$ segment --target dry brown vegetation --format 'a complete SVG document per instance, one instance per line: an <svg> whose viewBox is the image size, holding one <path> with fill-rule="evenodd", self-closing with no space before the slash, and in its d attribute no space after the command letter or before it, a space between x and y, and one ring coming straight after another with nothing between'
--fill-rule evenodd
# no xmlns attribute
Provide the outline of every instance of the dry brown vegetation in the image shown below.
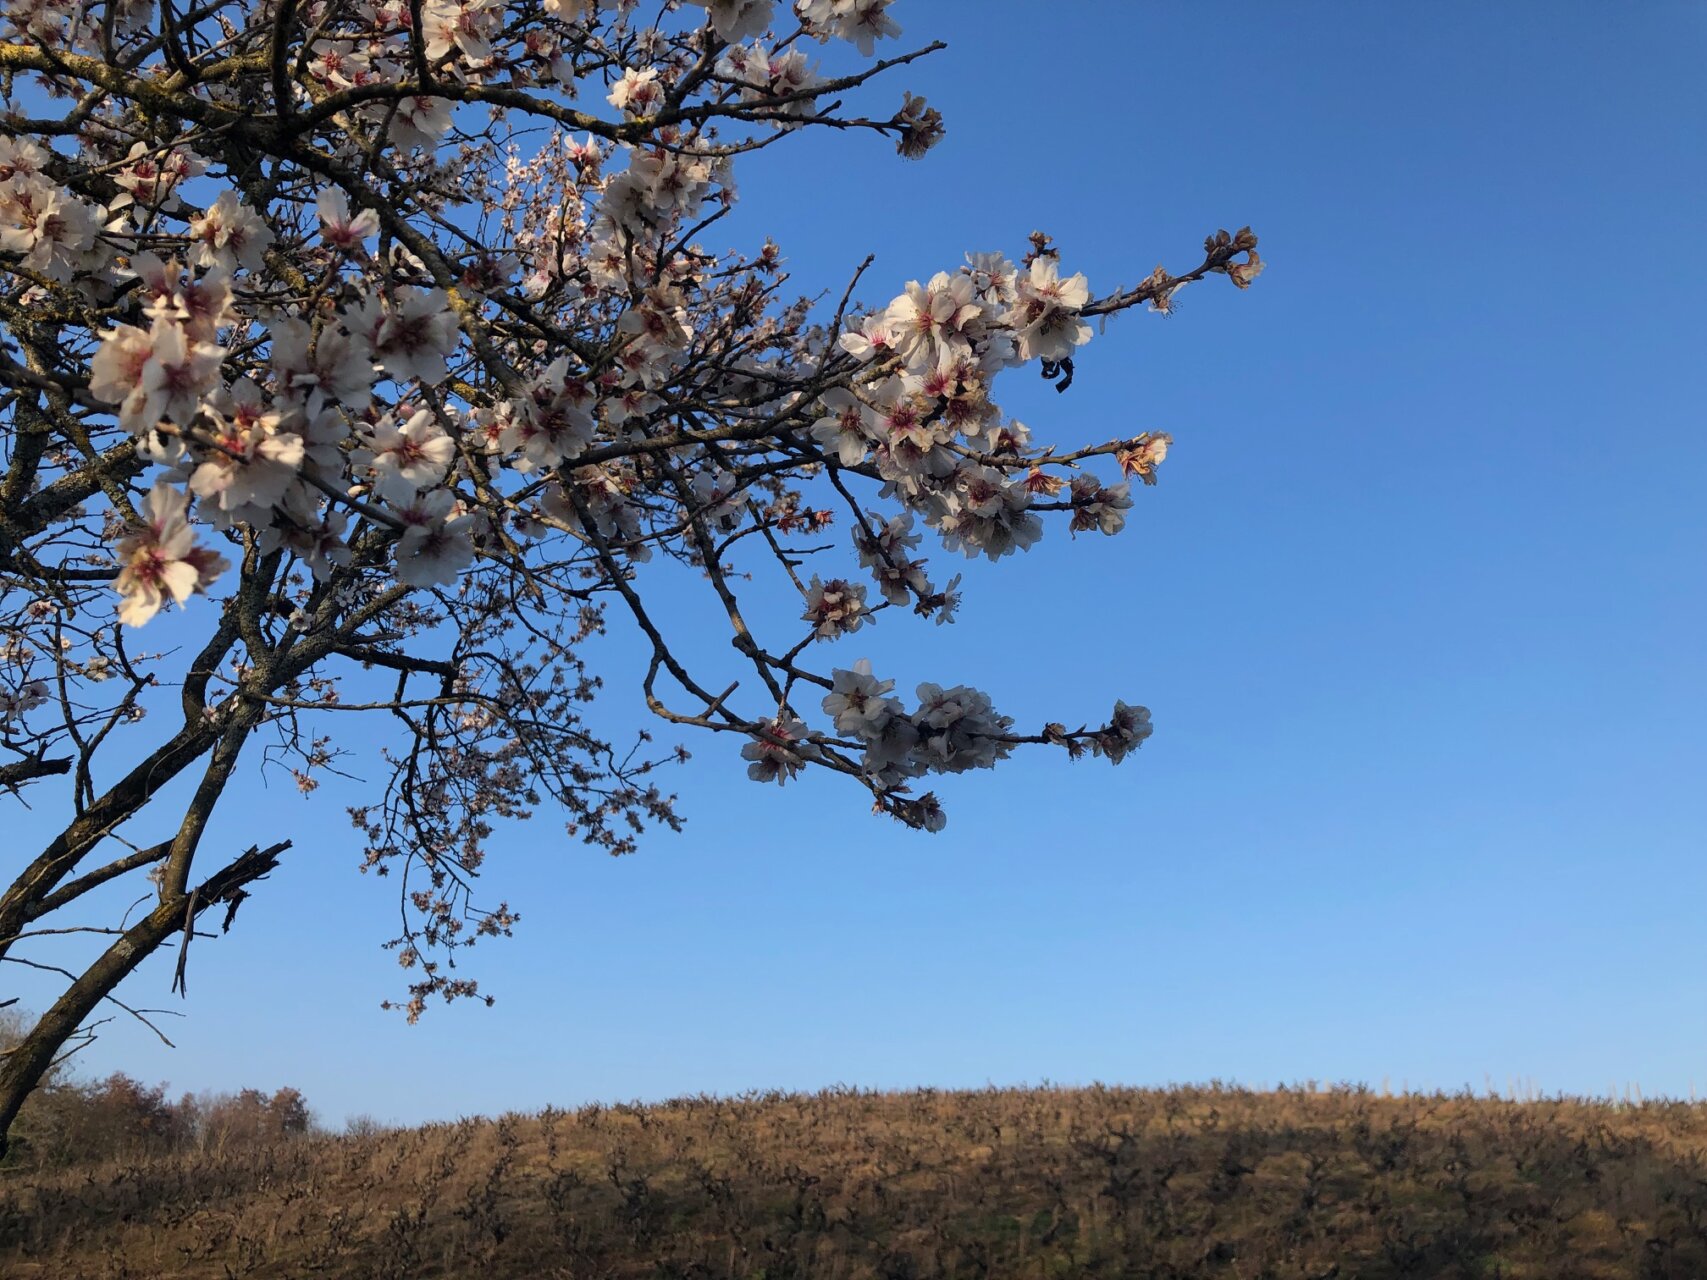
<svg viewBox="0 0 1707 1280"><path fill-rule="evenodd" d="M1113 1088L775 1094L683 1099L651 1106L598 1106L333 1137L303 1136L5 1175L0 1182L0 1276L23 1277L559 1277L1161 1277L1707 1277L1707 1106L1672 1101L1620 1106L1571 1098L1518 1102L1460 1094L1383 1097L1362 1088L1260 1092L1214 1085L1168 1090Z"/></svg>

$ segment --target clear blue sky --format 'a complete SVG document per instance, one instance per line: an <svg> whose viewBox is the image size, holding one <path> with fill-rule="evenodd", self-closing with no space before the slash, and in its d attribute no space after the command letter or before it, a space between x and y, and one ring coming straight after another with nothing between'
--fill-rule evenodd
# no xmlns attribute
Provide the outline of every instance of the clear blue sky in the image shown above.
<svg viewBox="0 0 1707 1280"><path fill-rule="evenodd" d="M879 105L921 89L948 119L946 142L913 165L875 138L834 136L776 149L747 166L729 244L775 233L800 284L838 288L865 250L877 252L868 302L982 248L1020 254L1040 227L1098 290L1192 262L1206 232L1252 224L1270 268L1245 295L1219 280L1184 290L1178 316L1130 315L1089 346L1068 395L1013 373L1002 401L1049 441L1171 430L1176 448L1119 539L1048 537L1027 556L976 572L956 628L886 622L839 643L836 664L871 655L884 675L977 683L1023 723L1101 716L1116 694L1154 709L1157 735L1119 770L1042 753L944 785L950 828L932 839L877 818L837 779L766 789L747 783L731 744L701 740L676 778L689 827L617 862L563 841L551 816L496 841L485 889L524 913L515 940L479 948L475 973L497 1007L437 1007L414 1029L376 1008L403 977L377 943L393 931L392 886L360 875L338 788L305 803L284 780L224 819L229 842L284 829L298 847L225 941L198 945L175 1053L120 1025L85 1060L185 1088L298 1085L330 1122L359 1111L397 1120L755 1087L1339 1079L1448 1088L1529 1076L1544 1090L1707 1091L1707 444L1702 435L1707 9L1691 4L1022 4L1014 0L897 4L908 46L941 36L951 48L877 92ZM170 1005L168 959L127 988L132 1001ZM610 723L640 722L632 682L604 700ZM633 642L620 628L603 652L619 679L634 669Z"/></svg>

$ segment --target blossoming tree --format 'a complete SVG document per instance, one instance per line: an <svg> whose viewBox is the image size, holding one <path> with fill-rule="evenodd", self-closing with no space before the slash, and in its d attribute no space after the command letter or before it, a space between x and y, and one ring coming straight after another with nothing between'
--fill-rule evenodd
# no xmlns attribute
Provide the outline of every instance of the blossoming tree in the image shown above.
<svg viewBox="0 0 1707 1280"><path fill-rule="evenodd" d="M855 112L873 81L939 46L906 50L889 0L680 0L638 8L629 0L8 0L0 35L0 787L53 831L40 848L6 844L0 958L61 973L64 990L0 1066L0 1134L54 1059L104 1020L123 978L163 946L186 953L209 912L224 923L289 847L211 848L202 836L240 766L284 762L308 791L337 756L329 723L355 714L372 721L372 799L353 813L369 868L401 872L411 1019L431 997L476 994L444 957L515 922L507 907L477 912L468 892L497 822L554 802L593 845L626 853L647 824L677 821L651 775L668 755L612 748L583 723L596 678L578 654L613 612L650 648L644 697L664 721L734 738L759 783L833 770L909 827L943 826L929 776L992 766L1028 742L1120 760L1150 733L1148 711L1118 702L1104 725L1018 727L976 689L925 684L906 699L864 659L839 668L812 658L883 611L948 621L958 596L924 550L997 559L1037 541L1049 519L1111 535L1168 450L1166 434L1044 448L993 399L998 374L1028 365L1065 390L1094 319L1139 306L1165 311L1180 286L1219 273L1244 289L1261 268L1249 230L1209 236L1201 261L1099 296L1038 232L1018 259L980 251L862 313L859 266L841 300L789 298L776 246L719 256L702 239L735 202L735 160L815 129L874 131L917 158L942 136L939 114L909 92L892 114ZM694 649L656 623L643 561L666 556L698 570L750 675L723 689L696 674ZM772 638L754 634L737 587L760 561L802 602L800 627ZM135 876L145 911L91 920L90 894ZM71 939L94 948L69 968L28 949ZM823 74L832 41L852 71Z"/></svg>

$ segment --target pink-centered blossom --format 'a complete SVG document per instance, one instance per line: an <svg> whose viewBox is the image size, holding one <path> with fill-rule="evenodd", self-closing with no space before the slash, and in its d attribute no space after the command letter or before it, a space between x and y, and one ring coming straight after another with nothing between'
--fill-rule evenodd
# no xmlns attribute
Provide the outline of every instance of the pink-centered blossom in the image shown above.
<svg viewBox="0 0 1707 1280"><path fill-rule="evenodd" d="M1090 340L1093 328L1078 317L1078 311L1090 301L1087 280L1081 272L1063 280L1059 275L1058 264L1054 255L1044 254L1034 259L1028 272L1018 277L1015 303L1008 314L1021 360L1057 360L1070 356L1075 348Z"/></svg>
<svg viewBox="0 0 1707 1280"><path fill-rule="evenodd" d="M873 412L846 388L833 388L823 393L822 402L827 413L812 425L811 434L821 447L834 453L843 467L855 466L865 459L871 447L875 418Z"/></svg>
<svg viewBox="0 0 1707 1280"><path fill-rule="evenodd" d="M660 83L656 67L626 68L612 87L607 99L612 106L635 118L652 115L663 105L665 87Z"/></svg>
<svg viewBox="0 0 1707 1280"><path fill-rule="evenodd" d="M119 423L135 435L168 420L182 428L192 423L206 395L213 389L226 352L216 345L190 337L182 325L162 318L147 333L121 324L104 335L103 346L91 363L91 393L108 402L119 401Z"/></svg>
<svg viewBox="0 0 1707 1280"><path fill-rule="evenodd" d="M265 263L265 252L275 237L264 219L253 209L239 201L235 192L227 190L199 217L190 219L189 230L191 243L190 258L192 265L200 267L219 267L228 272L241 268L248 271L259 271Z"/></svg>
<svg viewBox="0 0 1707 1280"><path fill-rule="evenodd" d="M35 172L16 171L12 177L0 182L0 252L21 254L23 267L58 281L69 281L93 247L101 226L95 209Z"/></svg>
<svg viewBox="0 0 1707 1280"><path fill-rule="evenodd" d="M686 0L690 4L707 9L707 19L719 37L726 42L735 43L762 34L771 22L774 0Z"/></svg>
<svg viewBox="0 0 1707 1280"><path fill-rule="evenodd" d="M420 410L400 426L388 417L372 427L364 437L366 447L362 456L366 459L375 491L390 501L406 503L442 480L456 452L455 443L430 410Z"/></svg>
<svg viewBox="0 0 1707 1280"><path fill-rule="evenodd" d="M351 215L347 197L343 191L334 186L321 190L316 202L316 210L322 225L321 238L325 244L347 255L354 255L362 249L364 241L378 233L380 223L378 213L370 208Z"/></svg>
<svg viewBox="0 0 1707 1280"><path fill-rule="evenodd" d="M832 639L858 630L868 617L864 587L839 578L824 581L814 574L807 589L802 619L812 624L815 638L822 640Z"/></svg>
<svg viewBox="0 0 1707 1280"><path fill-rule="evenodd" d="M791 714L782 714L761 724L757 733L742 749L741 756L750 761L747 772L750 779L761 782L774 782L783 785L798 774L806 762L817 758L820 754L818 746L809 740L807 728L803 722Z"/></svg>
<svg viewBox="0 0 1707 1280"><path fill-rule="evenodd" d="M374 357L389 376L400 383L416 377L428 385L437 385L448 375L447 357L456 351L460 337L458 321L445 291L437 288L425 290L403 285L396 292L375 337Z"/></svg>
<svg viewBox="0 0 1707 1280"><path fill-rule="evenodd" d="M114 585L121 597L118 615L124 626L138 627L149 621L168 601L181 604L192 594L206 589L230 564L226 558L210 550L196 546L187 515L188 501L164 479L156 481L144 503L143 523L119 543L116 553L121 569Z"/></svg>
<svg viewBox="0 0 1707 1280"><path fill-rule="evenodd" d="M873 56L875 40L898 36L902 30L887 13L891 0L796 0L796 11L802 22L823 35L832 35L855 44L862 56Z"/></svg>

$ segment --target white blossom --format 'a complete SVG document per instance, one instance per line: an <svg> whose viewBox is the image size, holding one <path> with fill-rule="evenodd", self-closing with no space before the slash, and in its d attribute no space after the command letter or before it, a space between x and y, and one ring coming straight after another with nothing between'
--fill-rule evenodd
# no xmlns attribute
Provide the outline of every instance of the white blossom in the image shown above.
<svg viewBox="0 0 1707 1280"><path fill-rule="evenodd" d="M1117 457L1124 474L1136 475L1146 485L1156 484L1156 470L1166 457L1173 438L1166 433L1148 433L1133 443L1133 447L1119 451Z"/></svg>
<svg viewBox="0 0 1707 1280"><path fill-rule="evenodd" d="M748 45L734 44L725 51L718 64L718 74L726 79L747 85L743 100L756 104L764 104L767 118L778 128L793 127L792 120L808 117L816 110L815 99L806 95L818 80L803 51L798 48L770 50L761 42ZM785 98L793 100L784 102L774 101Z"/></svg>
<svg viewBox="0 0 1707 1280"><path fill-rule="evenodd" d="M232 324L236 314L230 271L217 264L199 275L187 270L179 259L163 259L152 253L144 252L132 255L130 269L140 284L137 294L142 302L143 314L153 322L166 321L182 326L189 337L204 342L215 342L219 330Z"/></svg>
<svg viewBox="0 0 1707 1280"><path fill-rule="evenodd" d="M874 537L855 539L861 565L871 571L884 598L893 605L906 605L913 594L926 595L929 583L922 569L924 561L910 558L907 553L919 544L921 535L913 531L914 517L910 512L903 512L885 522Z"/></svg>
<svg viewBox="0 0 1707 1280"><path fill-rule="evenodd" d="M181 604L193 593L205 590L230 564L222 555L196 546L187 517L187 499L163 479L155 482L144 504L144 524L120 542L116 554L122 568L114 584L122 599L117 613L123 625L137 627L149 621L168 600Z"/></svg>
<svg viewBox="0 0 1707 1280"><path fill-rule="evenodd" d="M855 466L865 459L871 447L874 414L846 388L832 388L824 393L822 401L827 413L813 424L810 434L825 450L835 452L843 467Z"/></svg>
<svg viewBox="0 0 1707 1280"><path fill-rule="evenodd" d="M414 95L400 99L394 113L387 108L380 118L388 114L391 121L390 134L397 145L408 150L432 147L450 128L452 121L450 104L445 98Z"/></svg>
<svg viewBox="0 0 1707 1280"><path fill-rule="evenodd" d="M430 410L419 410L400 426L389 416L374 425L364 436L365 448L359 461L365 460L376 492L389 501L405 503L413 501L417 494L442 480L456 452L455 443Z"/></svg>
<svg viewBox="0 0 1707 1280"><path fill-rule="evenodd" d="M292 318L274 321L270 333L273 370L283 390L299 399L304 413L317 414L328 398L357 410L369 403L376 370L368 341L332 323L321 328L317 336L307 323Z"/></svg>
<svg viewBox="0 0 1707 1280"><path fill-rule="evenodd" d="M761 782L776 781L780 786L797 775L806 762L817 758L820 754L816 745L808 740L806 725L795 716L784 714L761 724L759 732L742 749L742 757L750 762L747 772L750 779Z"/></svg>
<svg viewBox="0 0 1707 1280"><path fill-rule="evenodd" d="M202 216L190 220L189 227L191 243L190 262L199 267L221 267L228 272L241 268L250 271L259 271L265 263L265 251L273 243L274 235L262 217L253 208L239 202L236 192L228 190L221 194Z"/></svg>
<svg viewBox="0 0 1707 1280"><path fill-rule="evenodd" d="M1027 550L1042 534L1042 525L1037 516L1027 510L1032 496L1022 483L1009 482L998 469L980 464L969 464L958 470L955 487L944 496L942 513L936 522L947 547L973 557L981 553L994 561L1014 550Z"/></svg>
<svg viewBox="0 0 1707 1280"><path fill-rule="evenodd" d="M304 442L300 435L280 431L276 413L227 417L209 406L203 412L210 425L203 430L211 445L191 477L189 488L205 501L212 501L224 513L242 512L254 519L265 520L261 512L246 512L246 508L268 508L281 500L303 462Z"/></svg>
<svg viewBox="0 0 1707 1280"><path fill-rule="evenodd" d="M422 7L422 22L425 39L425 53L428 60L436 63L455 49L471 62L484 62L493 56L492 40L503 17L501 0L428 0Z"/></svg>
<svg viewBox="0 0 1707 1280"><path fill-rule="evenodd" d="M686 0L691 4L707 9L707 17L718 37L726 42L734 43L762 34L771 21L774 0Z"/></svg>
<svg viewBox="0 0 1707 1280"><path fill-rule="evenodd" d="M857 359L862 361L881 357L893 350L891 333L887 313L878 313L850 321L848 330L838 337L838 345Z"/></svg>
<svg viewBox="0 0 1707 1280"><path fill-rule="evenodd" d="M378 233L380 223L377 211L367 208L352 217L345 192L335 187L327 187L320 192L316 204L317 213L322 225L321 236L323 242L345 254L356 254L362 247L364 241Z"/></svg>
<svg viewBox="0 0 1707 1280"><path fill-rule="evenodd" d="M1000 252L970 253L966 255L966 264L960 270L970 277L975 295L981 300L993 306L1008 307L1016 301L1018 272L1013 262Z"/></svg>
<svg viewBox="0 0 1707 1280"><path fill-rule="evenodd" d="M175 190L187 179L201 175L207 168L206 162L192 153L178 148L152 149L146 143L138 141L131 148L126 163L114 176L114 183L125 192L125 200L147 207L157 207L168 212L177 209L180 202Z"/></svg>
<svg viewBox="0 0 1707 1280"><path fill-rule="evenodd" d="M696 510L700 517L715 526L729 527L740 517L742 498L739 482L733 474L720 467L697 473L691 485Z"/></svg>
<svg viewBox="0 0 1707 1280"><path fill-rule="evenodd" d="M1132 505L1129 482L1105 487L1093 474L1081 473L1072 480L1070 488L1074 510L1071 528L1074 532L1096 529L1106 535L1112 535L1121 531L1125 523L1125 513Z"/></svg>
<svg viewBox="0 0 1707 1280"><path fill-rule="evenodd" d="M897 37L902 29L886 14L891 0L796 0L795 9L801 20L821 32L852 42L863 56L873 56L875 39Z"/></svg>
<svg viewBox="0 0 1707 1280"><path fill-rule="evenodd" d="M450 586L474 559L474 548L470 532L470 519L465 516L436 524L411 526L403 534L397 545L395 555L397 577L406 584L415 587Z"/></svg>
<svg viewBox="0 0 1707 1280"><path fill-rule="evenodd" d="M89 391L93 396L108 403L121 403L140 384L143 368L153 355L153 342L149 331L120 323L103 334L102 344L91 360Z"/></svg>
<svg viewBox="0 0 1707 1280"><path fill-rule="evenodd" d="M578 456L592 440L596 424L590 409L594 393L584 380L569 373L568 357L559 357L531 383L528 396L511 408L498 436L497 447L520 455L512 465L521 473L554 466Z"/></svg>
<svg viewBox="0 0 1707 1280"><path fill-rule="evenodd" d="M995 713L987 694L963 685L947 688L924 682L916 690L921 705L911 718L919 734L918 756L931 771L957 773L990 766L1011 753L1013 744L1000 740L1012 726L1012 719Z"/></svg>
<svg viewBox="0 0 1707 1280"><path fill-rule="evenodd" d="M437 288L425 290L403 285L398 290L378 330L374 344L374 356L386 373L399 382L418 377L426 385L435 385L443 381L448 373L446 358L455 351L459 341L458 321L445 291Z"/></svg>
<svg viewBox="0 0 1707 1280"><path fill-rule="evenodd" d="M162 318L146 333L122 324L104 335L104 344L91 363L91 393L108 402L118 401L120 424L135 435L167 419L182 427L192 423L206 395L211 391L226 353L221 347L191 337L182 325Z"/></svg>
<svg viewBox="0 0 1707 1280"><path fill-rule="evenodd" d="M659 82L657 68L626 68L613 86L607 99L611 105L633 117L644 117L655 113L663 103L664 93L663 85Z"/></svg>
<svg viewBox="0 0 1707 1280"><path fill-rule="evenodd" d="M832 671L832 691L822 700L823 711L833 719L837 733L865 741L877 740L892 720L903 717L903 709L898 699L886 696L894 686L894 680L879 681L873 676L870 659L856 660L852 669L836 669Z"/></svg>
<svg viewBox="0 0 1707 1280"><path fill-rule="evenodd" d="M1131 750L1138 748L1153 733L1149 709L1141 706L1130 707L1122 701L1117 701L1108 727L1093 737L1091 743L1093 754L1107 757L1112 764L1119 764Z"/></svg>
<svg viewBox="0 0 1707 1280"><path fill-rule="evenodd" d="M0 251L22 255L22 266L60 282L69 281L93 246L100 226L96 210L37 173L19 170L0 184Z"/></svg>
<svg viewBox="0 0 1707 1280"><path fill-rule="evenodd" d="M1088 341L1092 335L1092 327L1078 317L1078 311L1090 300L1086 277L1081 273L1062 280L1059 275L1057 259L1052 255L1044 254L1033 259L1028 273L1019 276L1016 287L1016 301L1009 314L1021 360L1058 360L1071 355L1074 349Z"/></svg>
<svg viewBox="0 0 1707 1280"><path fill-rule="evenodd" d="M0 724L19 719L28 712L45 703L51 694L46 682L38 679L29 681L14 690L0 689Z"/></svg>
<svg viewBox="0 0 1707 1280"><path fill-rule="evenodd" d="M686 312L681 306L678 291L659 284L647 290L640 304L625 311L618 321L618 331L633 336L651 353L663 354L682 350L690 343L691 335L686 325Z"/></svg>
<svg viewBox="0 0 1707 1280"><path fill-rule="evenodd" d="M814 574L806 591L806 607L801 619L812 623L816 638L822 640L857 631L867 618L864 587L838 578L825 582Z"/></svg>
<svg viewBox="0 0 1707 1280"><path fill-rule="evenodd" d="M924 285L909 280L903 294L896 298L885 313L892 344L911 370L940 365L971 353L974 343L982 338L987 315L985 305L977 298L971 276L938 272Z"/></svg>

